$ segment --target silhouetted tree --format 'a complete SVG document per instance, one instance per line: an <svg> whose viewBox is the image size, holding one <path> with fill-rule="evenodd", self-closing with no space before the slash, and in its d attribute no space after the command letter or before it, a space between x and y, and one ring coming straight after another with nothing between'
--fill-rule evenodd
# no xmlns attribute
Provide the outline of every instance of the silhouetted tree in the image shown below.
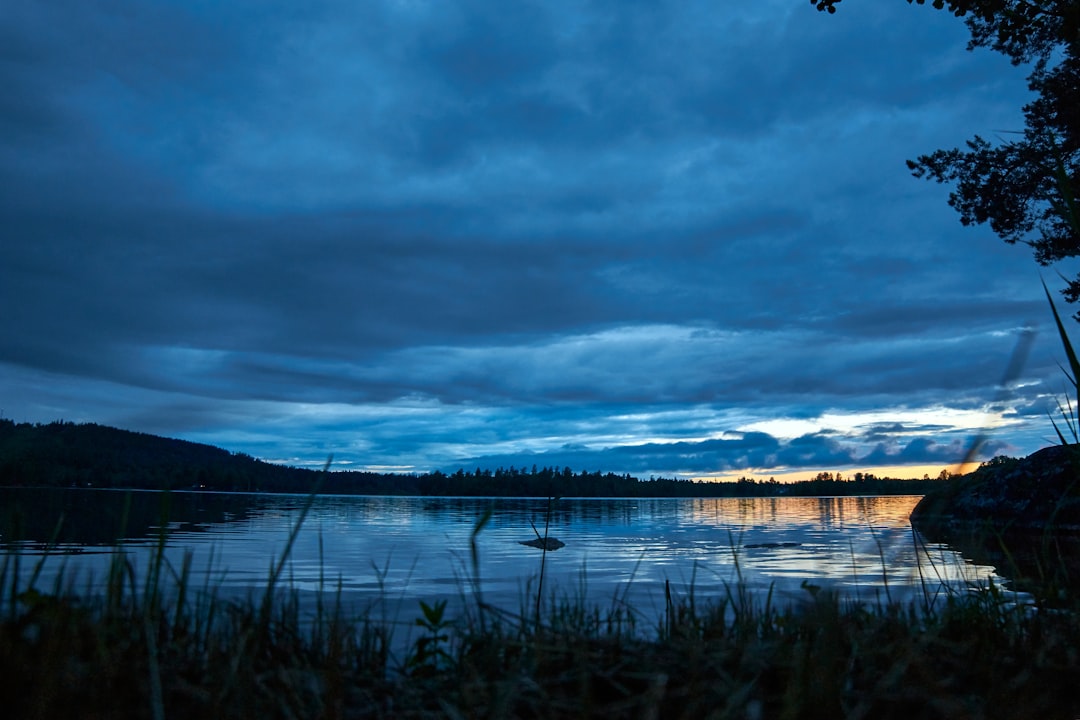
<svg viewBox="0 0 1080 720"><path fill-rule="evenodd" d="M938 150L907 163L915 176L955 185L948 203L959 212L963 225L986 224L1007 243L1029 244L1038 263L1046 265L1080 254L1080 213L1076 202L1080 187L1080 0L933 0L932 5L964 18L972 36L968 48L987 47L1008 56L1014 65L1032 64L1028 84L1037 97L1023 108L1025 126L1006 141L993 143L978 135L967 142L965 149ZM1080 300L1080 272L1062 292L1070 303ZM819 9L834 13L840 0L810 0Z"/></svg>

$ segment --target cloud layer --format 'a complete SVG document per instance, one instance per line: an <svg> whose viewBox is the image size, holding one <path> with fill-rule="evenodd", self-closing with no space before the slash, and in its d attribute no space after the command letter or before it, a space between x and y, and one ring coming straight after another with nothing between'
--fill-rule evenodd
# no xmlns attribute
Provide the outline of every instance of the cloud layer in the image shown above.
<svg viewBox="0 0 1080 720"><path fill-rule="evenodd" d="M331 451L343 466L422 470L478 464L563 465L608 471L686 475L956 462L981 426L994 426L986 452L1028 453L1053 434L1044 414L1063 384L1037 269L1023 248L1007 247L984 229L962 229L945 203L946 189L914 181L903 162L923 152L1019 127L1025 71L990 53L965 53L965 27L947 14L898 2L860 3L828 17L795 0L772 0L722 7L714 2L465 2L173 3L123 0L108 4L13 2L0 33L0 408L17 421L85 420L204 441L284 462L319 465ZM1022 327L1043 326L1021 378L1002 389L1002 373Z"/></svg>

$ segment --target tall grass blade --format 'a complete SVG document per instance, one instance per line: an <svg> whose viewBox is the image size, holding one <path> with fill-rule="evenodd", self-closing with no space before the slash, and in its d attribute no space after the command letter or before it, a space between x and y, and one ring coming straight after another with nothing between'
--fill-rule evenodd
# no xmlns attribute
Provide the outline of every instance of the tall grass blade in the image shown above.
<svg viewBox="0 0 1080 720"><path fill-rule="evenodd" d="M1067 439L1053 417L1050 418L1059 439L1063 445L1072 445L1080 443L1080 386L1080 362L1070 340L1055 304L1044 281L1043 288L1051 308L1064 352L1068 362L1068 369L1062 369L1076 396L1075 410L1071 400L1066 395L1066 407L1062 407L1060 401L1058 405L1064 423L1067 427L1072 437L1072 443Z"/></svg>
<svg viewBox="0 0 1080 720"><path fill-rule="evenodd" d="M1035 338L1035 330L1030 327L1025 327L1020 333L1000 382L993 406L999 405L1007 398L1012 384L1020 375L1026 362ZM974 462L978 454L989 435L988 431L989 421L974 437L957 469L957 474L964 474L969 466Z"/></svg>
<svg viewBox="0 0 1080 720"><path fill-rule="evenodd" d="M480 570L478 540L479 535L491 520L494 513L494 504L489 504L485 511L477 521L470 535L470 556L472 567L472 581L474 593L476 598L481 630L485 630L484 606L480 576Z"/></svg>
<svg viewBox="0 0 1080 720"><path fill-rule="evenodd" d="M274 591L306 517L314 502L322 483L321 475L301 507L297 520L288 537L285 547L276 564L272 567L265 591L260 611L260 617L265 625L269 620ZM323 477L328 472L334 456L330 455L323 467Z"/></svg>
<svg viewBox="0 0 1080 720"><path fill-rule="evenodd" d="M26 585L26 589L31 590L35 587L38 579L44 568L44 564L50 556L58 541L64 521L64 514L61 513L42 554L41 558L38 560Z"/></svg>

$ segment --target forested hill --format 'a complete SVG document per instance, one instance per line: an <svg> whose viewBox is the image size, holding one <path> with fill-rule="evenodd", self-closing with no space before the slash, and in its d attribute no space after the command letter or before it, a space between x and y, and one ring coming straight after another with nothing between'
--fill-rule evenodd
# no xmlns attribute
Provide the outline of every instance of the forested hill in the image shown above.
<svg viewBox="0 0 1080 720"><path fill-rule="evenodd" d="M816 480L787 484L749 479L720 483L665 479L638 479L628 475L547 468L458 471L452 474L437 472L407 475L349 471L328 473L267 463L241 453L233 453L211 446L97 425L62 422L32 424L0 419L0 487L38 486L272 492L307 492L315 488L324 493L392 495L563 497L713 497L799 495L923 494L942 480L898 480L859 474L847 480L823 472Z"/></svg>

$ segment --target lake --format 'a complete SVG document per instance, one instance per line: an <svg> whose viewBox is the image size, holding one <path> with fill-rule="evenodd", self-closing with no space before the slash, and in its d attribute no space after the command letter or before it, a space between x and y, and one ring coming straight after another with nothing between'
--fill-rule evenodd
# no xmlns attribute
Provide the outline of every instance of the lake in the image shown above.
<svg viewBox="0 0 1080 720"><path fill-rule="evenodd" d="M835 590L845 597L869 602L919 599L1002 581L992 567L976 564L949 546L924 542L907 521L918 496L793 498L649 499L559 499L550 508L544 499L321 496L314 501L285 566L284 582L305 597L340 587L344 600L358 611L380 604L416 608L416 601L449 598L453 605L471 593L472 565L469 542L478 519L491 507L491 520L477 536L479 586L485 600L515 612L532 601L544 562L544 595L582 596L601 607L624 601L647 615L664 609L666 581L676 598L693 592L699 600L724 597L741 583L761 600L771 591L774 604L808 600L807 584ZM60 573L76 590L93 592L102 585L111 556L121 548L130 555L137 569L145 568L164 528L166 558L178 569L186 552L192 555L192 576L198 587L207 582L227 597L243 596L264 587L272 563L281 556L304 503L304 496L179 492L2 489L0 495L4 517L0 532L9 560L18 554L23 582L44 557L37 586L48 591ZM566 545L548 553L520 544L544 533L546 520L549 534Z"/></svg>

